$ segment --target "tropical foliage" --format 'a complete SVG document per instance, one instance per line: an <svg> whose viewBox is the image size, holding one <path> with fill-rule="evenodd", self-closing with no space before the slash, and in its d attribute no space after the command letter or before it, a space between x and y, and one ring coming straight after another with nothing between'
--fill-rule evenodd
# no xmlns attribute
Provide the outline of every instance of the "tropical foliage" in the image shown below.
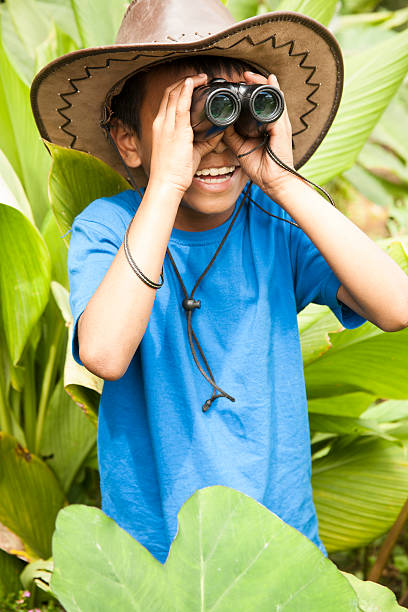
<svg viewBox="0 0 408 612"><path fill-rule="evenodd" d="M96 453L96 431L99 397L104 383L74 362L71 353L72 318L68 303L68 284L66 262L69 231L74 217L93 199L129 188L125 180L99 161L85 154L48 145L52 160L35 127L29 102L29 86L36 71L55 57L77 48L112 42L127 3L117 0L8 0L0 5L0 448L0 522L21 539L24 550L0 551L0 595L15 587L26 560L25 581L44 585L44 573L49 574L50 566L43 562L51 556L56 516L69 503L99 504ZM312 481L322 540L330 552L364 545L389 530L403 505L408 492L408 379L406 375L408 329L388 334L368 322L356 330L344 330L329 309L312 304L299 315L299 321L312 436L313 470ZM303 0L283 1L231 0L225 2L238 20L267 10L288 9L308 14L333 30L343 49L345 60L345 82L343 98L333 126L313 158L300 170L306 177L327 187L345 211L350 199L365 198L385 211L388 238L380 243L408 274L407 237L408 201L406 129L408 125L407 99L408 48L407 9L368 13L376 3L345 0L339 12L336 1Z"/></svg>
<svg viewBox="0 0 408 612"><path fill-rule="evenodd" d="M380 610L386 612L402 610L389 590L372 582L362 582L353 576L342 574L308 539L253 499L233 489L217 486L199 490L184 504L179 513L179 528L164 567L147 550L100 510L75 504L59 513L53 541L55 567L52 578L51 587L68 612L100 612L108 600L112 610L145 610L169 612L252 610L263 612L286 610L296 612L302 610L347 612Z"/></svg>

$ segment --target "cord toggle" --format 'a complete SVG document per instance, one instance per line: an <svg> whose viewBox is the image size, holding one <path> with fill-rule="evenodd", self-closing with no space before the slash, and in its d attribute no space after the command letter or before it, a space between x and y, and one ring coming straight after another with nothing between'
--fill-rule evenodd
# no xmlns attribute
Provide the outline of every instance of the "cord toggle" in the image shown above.
<svg viewBox="0 0 408 612"><path fill-rule="evenodd" d="M201 301L199 300L195 300L192 298L185 298L182 303L183 308L187 311L191 311L197 308L201 308Z"/></svg>

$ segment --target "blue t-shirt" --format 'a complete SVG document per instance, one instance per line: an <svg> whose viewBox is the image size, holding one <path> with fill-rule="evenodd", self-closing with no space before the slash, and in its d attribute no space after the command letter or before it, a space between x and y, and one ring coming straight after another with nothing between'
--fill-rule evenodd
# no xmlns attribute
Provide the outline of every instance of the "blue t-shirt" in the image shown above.
<svg viewBox="0 0 408 612"><path fill-rule="evenodd" d="M316 247L301 229L266 215L252 204L245 203L214 264L194 294L201 302L201 309L192 312L193 327L218 385L237 400L233 403L225 398L216 399L207 413L202 411L203 402L211 396L212 388L199 371L193 359L188 340L182 289L167 255L164 262L164 285L157 293L146 332L125 374L117 381L105 381L99 407L98 456L103 510L163 563L177 531L177 513L184 502L199 488L225 484L252 497L304 534L327 555L319 536L317 519L312 497L310 436L297 313L311 302L328 305L345 328L355 328L366 321L336 298L340 282ZM79 364L77 320L105 275L122 242L141 198L131 189L111 198L99 198L84 209L73 222L68 259L71 307L74 321L73 356ZM211 260L231 220L218 227L202 232L172 231L169 247L188 292ZM253 184L251 197L272 214L292 220L288 214Z"/></svg>

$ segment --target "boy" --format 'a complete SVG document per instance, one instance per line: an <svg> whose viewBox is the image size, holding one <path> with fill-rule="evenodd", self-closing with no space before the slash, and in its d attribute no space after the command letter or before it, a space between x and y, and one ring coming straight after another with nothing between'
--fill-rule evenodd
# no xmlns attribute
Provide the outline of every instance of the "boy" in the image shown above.
<svg viewBox="0 0 408 612"><path fill-rule="evenodd" d="M186 42L186 56L161 65L146 65L147 73L126 79L106 97L111 138L128 169L143 169L149 179L140 196L131 190L90 203L73 223L68 262L74 327L73 352L76 360L105 380L98 423L98 456L101 476L102 508L163 563L177 530L177 511L196 489L216 484L233 487L253 497L310 538L326 554L319 538L310 482L310 447L306 399L296 314L312 301L328 305L346 328L356 327L368 319L388 332L407 327L408 281L401 269L358 228L290 170L295 168L288 108L294 108L296 97L286 100L283 117L267 127L270 147L287 169L272 161L258 139L244 139L231 127L205 142L195 142L190 120L190 107L194 89L216 76L234 82L280 85L276 77L246 70L250 56L238 51L234 61L193 55ZM162 4L159 9L196 12L196 24L203 21L200 9L179 1ZM233 28L248 31L250 24L242 22ZM219 14L224 8L215 1L212 9ZM141 6L142 2L131 4L130 13ZM264 17L263 28L271 21L271 14Z"/></svg>

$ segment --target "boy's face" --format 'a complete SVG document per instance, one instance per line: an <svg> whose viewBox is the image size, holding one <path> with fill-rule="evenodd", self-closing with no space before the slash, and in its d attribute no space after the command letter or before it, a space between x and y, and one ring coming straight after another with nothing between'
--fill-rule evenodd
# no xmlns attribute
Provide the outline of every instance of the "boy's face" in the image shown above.
<svg viewBox="0 0 408 612"><path fill-rule="evenodd" d="M235 154L229 149L222 139L214 149L201 158L198 170L236 166L236 169L230 178L224 182L213 183L207 182L194 177L191 185L185 193L181 205L184 209L180 209L175 225L187 230L188 222L183 224L182 219L202 223L204 229L217 225L225 221L231 214L237 199L248 180L248 176L244 173ZM140 112L141 133L139 138L135 137L142 165L147 175L150 175L150 164L152 149L152 125L159 109L162 98L166 88L183 77L191 76L194 72L191 68L185 69L170 64L164 67L159 67L152 70L146 76L146 87ZM242 75L235 73L232 78L225 73L215 75L232 82L236 82L244 80ZM204 220L203 215L212 217Z"/></svg>

